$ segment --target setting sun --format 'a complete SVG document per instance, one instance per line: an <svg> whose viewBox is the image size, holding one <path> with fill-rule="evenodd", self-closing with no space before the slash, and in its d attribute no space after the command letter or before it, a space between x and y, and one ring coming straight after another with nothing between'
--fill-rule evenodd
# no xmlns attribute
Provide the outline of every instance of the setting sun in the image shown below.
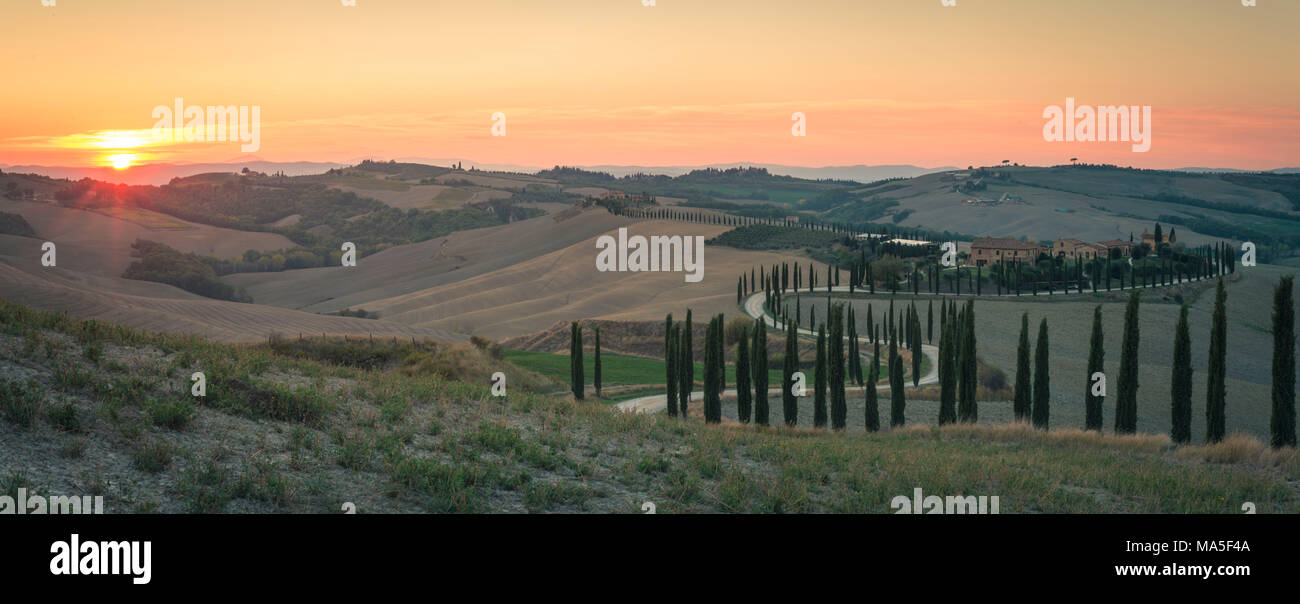
<svg viewBox="0 0 1300 604"><path fill-rule="evenodd" d="M110 156L107 158L114 169L122 170L130 167L136 158L135 154L116 154Z"/></svg>

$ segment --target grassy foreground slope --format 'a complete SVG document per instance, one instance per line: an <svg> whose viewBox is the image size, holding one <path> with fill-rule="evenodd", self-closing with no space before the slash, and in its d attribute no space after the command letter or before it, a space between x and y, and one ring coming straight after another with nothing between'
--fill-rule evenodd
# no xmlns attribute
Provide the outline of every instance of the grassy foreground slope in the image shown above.
<svg viewBox="0 0 1300 604"><path fill-rule="evenodd" d="M875 434L837 434L780 428L765 429L615 412L604 405L533 394L538 378L495 357L491 346L369 348L367 343L227 345L196 338L149 334L0 302L0 489L11 495L21 487L52 495L103 494L108 512L338 512L345 501L365 512L640 512L643 502L652 501L660 512L890 512L889 500L919 487L935 495L998 495L1002 512L1237 512L1249 500L1262 512L1300 512L1300 461L1294 451L1270 452L1243 435L1213 447L1171 448L1164 436L1111 437L1068 431L1040 433L1021 426L920 427ZM486 376L493 370L508 374L509 396L492 397ZM191 373L205 372L208 395L195 403L189 393Z"/></svg>

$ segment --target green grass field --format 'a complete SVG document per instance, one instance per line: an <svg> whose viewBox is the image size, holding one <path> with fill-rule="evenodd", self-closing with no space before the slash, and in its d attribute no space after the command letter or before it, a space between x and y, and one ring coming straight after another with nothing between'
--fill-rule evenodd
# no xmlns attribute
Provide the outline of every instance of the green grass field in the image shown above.
<svg viewBox="0 0 1300 604"><path fill-rule="evenodd" d="M340 502L354 502L360 513L457 512L567 512L638 513L648 500L662 513L891 513L890 500L919 488L938 496L999 496L1001 513L1240 513L1242 502L1253 502L1261 514L1300 512L1300 457L1294 449L1270 450L1250 435L1234 435L1219 445L1174 447L1164 434L1110 435L1068 428L1045 431L1008 423L906 427L870 434L809 429L803 416L799 428L761 427L613 411L607 404L512 390L496 397L487 379L467 381L403 367L363 369L282 354L267 345L227 345L191 336L157 335L0 302L0 440L6 444L0 486L11 491L18 485L40 494L79 492L104 496L107 513L339 513ZM619 358L614 365L630 379L648 379L650 370ZM187 391L191 373L207 374L207 397L195 398Z"/></svg>
<svg viewBox="0 0 1300 604"><path fill-rule="evenodd" d="M658 385L660 393L665 382L666 367L662 360L619 355L602 352L602 385ZM505 359L521 367L537 372L562 384L568 384L570 364L569 355L515 350L506 350ZM591 386L594 373L594 354L587 350L583 356L587 386ZM726 370L727 384L732 388L735 384L735 365L727 365ZM769 366L769 384L780 384L782 379L780 370L771 371ZM697 362L695 373L698 379L702 378L704 371L703 364ZM644 394L655 394L653 390Z"/></svg>

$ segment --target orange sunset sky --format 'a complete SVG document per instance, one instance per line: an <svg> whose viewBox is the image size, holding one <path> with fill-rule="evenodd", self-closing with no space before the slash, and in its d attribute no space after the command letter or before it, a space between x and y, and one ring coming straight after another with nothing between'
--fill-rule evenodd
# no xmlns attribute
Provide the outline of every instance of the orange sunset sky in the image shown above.
<svg viewBox="0 0 1300 604"><path fill-rule="evenodd" d="M0 0L0 51L4 58L4 95L0 97L0 164L98 167L126 155L135 163L262 160L351 162L363 158L462 158L485 163L548 167L555 164L682 165L749 161L806 166L865 164L988 165L1005 159L1030 164L1062 164L1070 159L1154 168L1205 166L1256 170L1300 165L1300 0L1260 0L1251 8L1236 0L961 0L947 8L938 0L658 0L649 8L639 0L357 0L353 7L336 0L59 0L50 8L37 0ZM1043 110L1070 97L1089 105L1151 105L1153 144L1148 153L1133 153L1128 143L1050 143L1043 140ZM260 149L243 154L237 142L159 144L149 137L154 106L171 106L177 96L194 105L256 105L261 107ZM807 137L791 136L792 112L807 115ZM506 113L507 136L490 136L494 112Z"/></svg>

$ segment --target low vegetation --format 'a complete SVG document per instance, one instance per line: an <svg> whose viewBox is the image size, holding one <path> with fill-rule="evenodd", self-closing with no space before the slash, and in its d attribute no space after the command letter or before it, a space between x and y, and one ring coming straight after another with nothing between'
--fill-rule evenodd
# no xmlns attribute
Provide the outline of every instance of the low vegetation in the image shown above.
<svg viewBox="0 0 1300 604"><path fill-rule="evenodd" d="M1177 447L1162 435L1113 436L1070 430L1036 431L1023 424L916 426L870 434L743 426L728 422L706 427L700 420L614 412L605 405L528 392L509 378L507 396L493 396L487 370L517 371L487 341L437 348L354 340L323 345L291 340L248 346L218 344L195 337L150 334L0 302L0 400L5 411L0 430L9 464L26 471L2 476L5 488L103 495L108 512L337 512L348 501L362 512L639 512L647 500L660 512L890 512L889 501L918 487L941 495L998 495L1002 512L1184 512L1239 513L1242 501L1255 502L1260 512L1300 512L1300 463L1293 448L1271 449L1244 435L1231 435L1218 445ZM340 347L368 350L390 348L382 361L353 362L371 356L341 352ZM206 397L189 397L191 373L206 374Z"/></svg>

